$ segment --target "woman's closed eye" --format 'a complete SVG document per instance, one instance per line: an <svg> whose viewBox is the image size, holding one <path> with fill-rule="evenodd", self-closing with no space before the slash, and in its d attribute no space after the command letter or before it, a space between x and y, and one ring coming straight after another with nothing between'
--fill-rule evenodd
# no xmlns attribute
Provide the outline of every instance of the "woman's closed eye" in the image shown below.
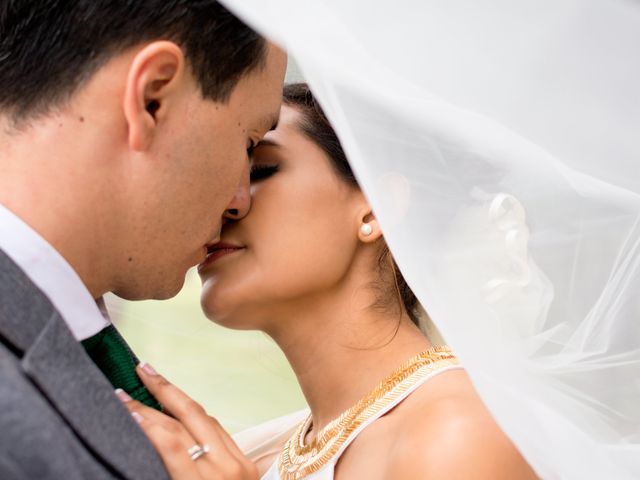
<svg viewBox="0 0 640 480"><path fill-rule="evenodd" d="M279 165L261 164L254 164L251 169L250 176L250 182L253 183L267 178L271 176L277 172L279 168Z"/></svg>

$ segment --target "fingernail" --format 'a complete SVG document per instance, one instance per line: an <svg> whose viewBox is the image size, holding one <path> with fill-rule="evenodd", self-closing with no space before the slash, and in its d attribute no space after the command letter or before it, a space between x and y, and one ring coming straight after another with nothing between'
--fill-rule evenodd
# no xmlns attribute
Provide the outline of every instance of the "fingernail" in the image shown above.
<svg viewBox="0 0 640 480"><path fill-rule="evenodd" d="M115 390L115 392L116 396L123 402L125 403L130 401L133 399L122 389L119 388Z"/></svg>
<svg viewBox="0 0 640 480"><path fill-rule="evenodd" d="M146 373L150 375L159 375L156 371L151 365L144 361L141 361L140 366L141 369Z"/></svg>
<svg viewBox="0 0 640 480"><path fill-rule="evenodd" d="M140 424L143 421L144 417L140 414L137 412L133 411L132 413L131 411L131 416L133 417L136 422Z"/></svg>

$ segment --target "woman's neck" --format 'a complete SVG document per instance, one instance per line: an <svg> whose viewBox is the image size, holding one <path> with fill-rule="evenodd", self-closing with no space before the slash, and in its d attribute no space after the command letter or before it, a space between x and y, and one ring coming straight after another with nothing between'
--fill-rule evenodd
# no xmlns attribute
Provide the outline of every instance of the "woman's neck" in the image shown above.
<svg viewBox="0 0 640 480"><path fill-rule="evenodd" d="M408 359L429 348L431 344L418 328L412 324L407 314L374 312L370 309L351 310L343 308L344 302L329 302L325 299L314 308L314 304L307 303L304 310L298 308L296 316L278 324L287 326L270 333L286 355L295 373L312 413L315 433L321 429L364 396ZM300 311L306 312L301 318Z"/></svg>

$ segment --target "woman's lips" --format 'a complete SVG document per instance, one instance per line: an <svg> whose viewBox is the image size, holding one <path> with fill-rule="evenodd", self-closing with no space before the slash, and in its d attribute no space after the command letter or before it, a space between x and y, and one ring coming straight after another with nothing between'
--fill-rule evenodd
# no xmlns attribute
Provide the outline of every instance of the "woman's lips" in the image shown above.
<svg viewBox="0 0 640 480"><path fill-rule="evenodd" d="M207 248L208 253L205 259L198 267L198 271L200 272L215 262L222 257L232 254L245 248L243 247L226 243L217 243Z"/></svg>

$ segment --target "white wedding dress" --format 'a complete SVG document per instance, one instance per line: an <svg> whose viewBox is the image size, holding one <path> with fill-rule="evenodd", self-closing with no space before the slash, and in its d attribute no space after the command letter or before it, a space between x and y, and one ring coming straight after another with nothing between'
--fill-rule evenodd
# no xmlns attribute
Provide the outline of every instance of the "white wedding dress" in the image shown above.
<svg viewBox="0 0 640 480"><path fill-rule="evenodd" d="M267 472L262 476L262 480L288 480L302 478L310 480L333 480L336 465L345 451L356 439L360 433L380 418L392 410L418 389L435 376L451 370L462 368L455 357L451 357L423 364L413 372L405 376L382 394L378 394L375 401L356 415L349 423L349 427L353 429L351 433L332 442L328 441L318 448L318 455L302 455L295 461L290 463L289 468L285 467L285 473L281 474L282 463L281 452L286 442L290 441L293 447L290 452L286 447L287 458L291 458L297 444L304 449L304 439L311 426L311 416L305 411L306 419L300 424L300 414L295 414L247 431L233 438L253 462L265 456L277 456L275 460ZM291 422L296 422L295 428L291 428ZM285 429L279 428L286 425Z"/></svg>
<svg viewBox="0 0 640 480"><path fill-rule="evenodd" d="M290 50L335 128L362 187L375 210L391 250L403 274L449 345L455 350L493 416L542 479L640 479L640 103L640 2L633 0L429 0L419 1L279 0L221 0L243 19Z"/></svg>

